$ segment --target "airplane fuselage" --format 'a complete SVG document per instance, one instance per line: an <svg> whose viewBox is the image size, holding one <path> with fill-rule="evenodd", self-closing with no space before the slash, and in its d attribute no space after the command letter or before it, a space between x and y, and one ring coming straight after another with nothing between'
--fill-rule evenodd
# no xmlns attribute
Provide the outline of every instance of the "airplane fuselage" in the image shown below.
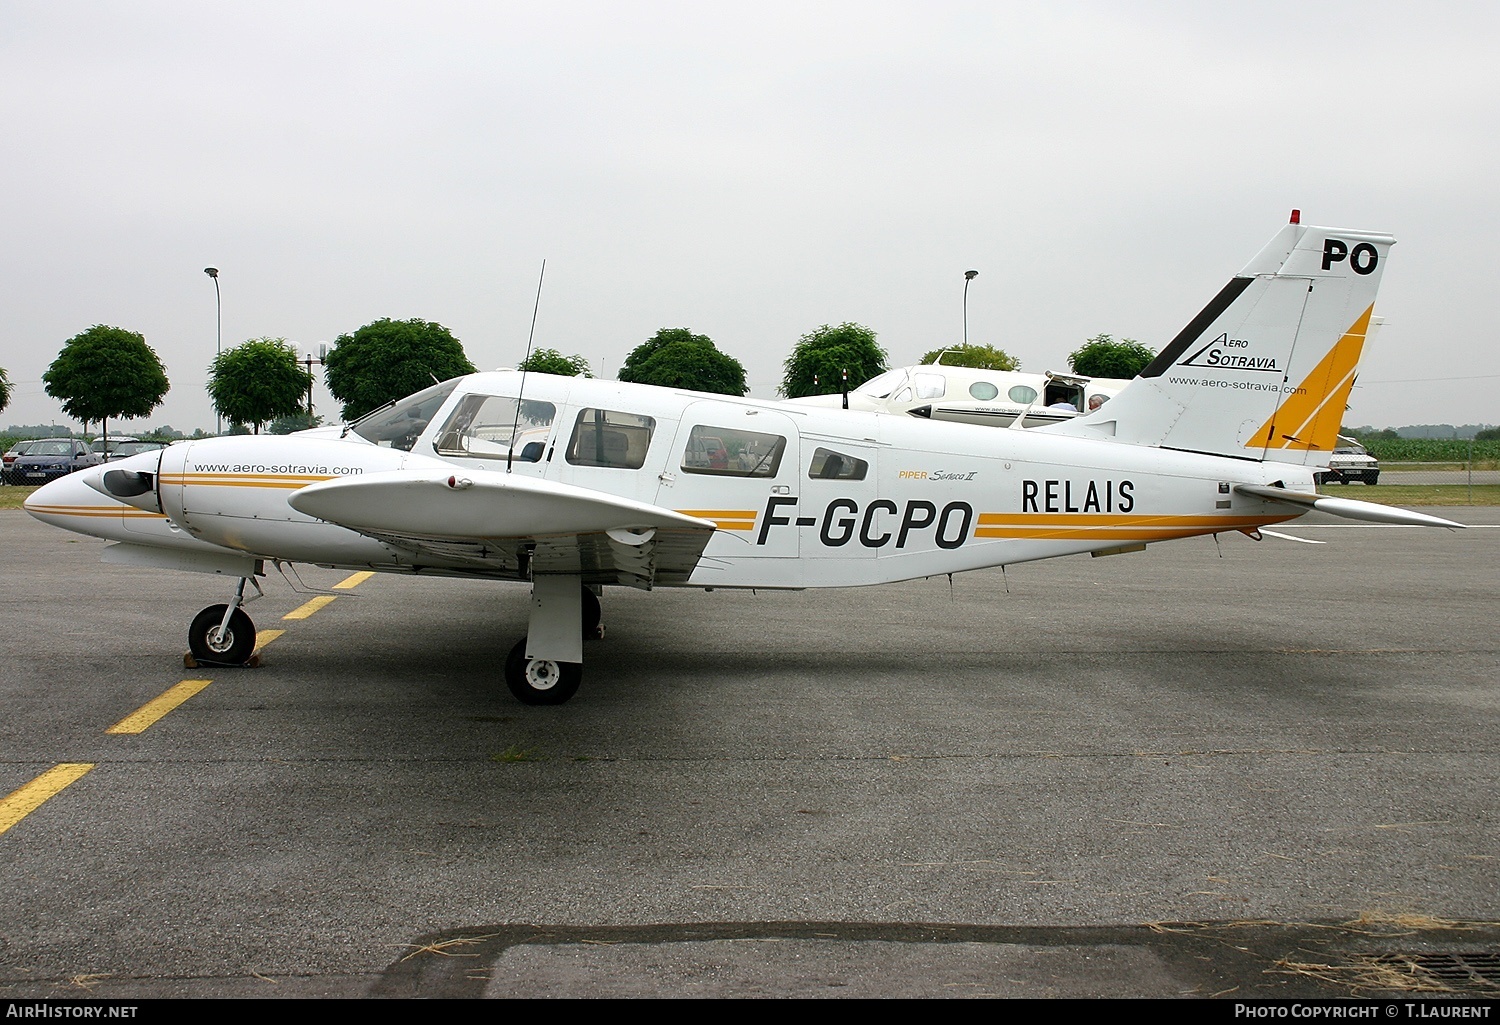
<svg viewBox="0 0 1500 1025"><path fill-rule="evenodd" d="M399 471L533 479L667 509L716 526L699 560L686 577L662 574L655 586L816 588L876 584L1229 530L1250 530L1297 516L1294 510L1233 492L1234 483L1281 483L1312 490L1306 468L1084 439L708 395L594 380L527 374L521 406L528 418L475 423L473 412L493 403L513 413L523 376L497 371L456 380L411 422L360 433L230 437L191 441L66 478L36 493L26 507L43 521L127 544L362 569L522 578L529 567L429 541L419 551L402 544L398 510L358 531L299 511L288 500L309 485ZM110 470L152 474L150 491L127 502L110 496L97 479ZM584 565L580 573L588 583L618 583L609 572L591 575ZM576 536L577 529L560 523L559 536ZM497 548L508 531L496 528Z"/></svg>

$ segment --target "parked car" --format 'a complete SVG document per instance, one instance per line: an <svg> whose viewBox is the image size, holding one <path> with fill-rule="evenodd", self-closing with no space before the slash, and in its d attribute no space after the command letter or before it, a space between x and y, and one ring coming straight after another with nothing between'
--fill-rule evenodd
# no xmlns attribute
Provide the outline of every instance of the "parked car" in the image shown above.
<svg viewBox="0 0 1500 1025"><path fill-rule="evenodd" d="M116 453L118 448L123 444L135 442L136 438L130 436L116 435L106 435L95 439L91 446L91 451L102 456L108 461L118 457Z"/></svg>
<svg viewBox="0 0 1500 1025"><path fill-rule="evenodd" d="M101 464L104 460L102 455L93 452L88 444L81 439L51 438L34 441L25 454L17 456L10 471L16 483L26 485L40 485L81 469Z"/></svg>
<svg viewBox="0 0 1500 1025"><path fill-rule="evenodd" d="M139 440L129 440L120 442L110 448L108 459L117 460L147 452L155 451L165 448L165 443Z"/></svg>
<svg viewBox="0 0 1500 1025"><path fill-rule="evenodd" d="M1348 484L1357 480L1369 485L1376 485L1379 475L1379 461L1369 454L1356 439L1338 435L1339 443L1330 455L1328 469L1324 472L1315 472L1314 479L1317 484L1334 483Z"/></svg>
<svg viewBox="0 0 1500 1025"><path fill-rule="evenodd" d="M36 442L27 440L18 442L9 450L3 454L3 471L0 471L0 481L7 485L19 483L13 477L13 464L18 456L25 453Z"/></svg>

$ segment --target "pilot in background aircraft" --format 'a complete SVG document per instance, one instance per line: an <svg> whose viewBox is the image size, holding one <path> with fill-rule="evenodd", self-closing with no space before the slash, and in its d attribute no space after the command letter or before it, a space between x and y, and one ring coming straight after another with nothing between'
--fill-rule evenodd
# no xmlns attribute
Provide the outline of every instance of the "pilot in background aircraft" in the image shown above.
<svg viewBox="0 0 1500 1025"><path fill-rule="evenodd" d="M1046 427L1005 429L876 412L735 398L591 379L492 371L442 382L347 425L288 436L239 436L190 441L70 475L36 491L24 505L33 516L59 527L112 540L103 561L221 574L238 580L232 600L203 609L189 628L189 648L200 661L242 663L252 654L255 629L242 608L245 589L278 563L527 583L533 596L527 631L506 659L505 681L516 698L531 704L561 704L580 686L585 635L596 635L604 587L815 588L878 584L1081 553L1112 554L1143 550L1149 543L1227 531L1250 534L1315 508L1335 515L1380 522L1460 527L1427 514L1316 494L1314 475L1327 467L1371 318L1378 282L1394 239L1385 234L1305 226L1294 216L1129 385L1098 409Z"/></svg>

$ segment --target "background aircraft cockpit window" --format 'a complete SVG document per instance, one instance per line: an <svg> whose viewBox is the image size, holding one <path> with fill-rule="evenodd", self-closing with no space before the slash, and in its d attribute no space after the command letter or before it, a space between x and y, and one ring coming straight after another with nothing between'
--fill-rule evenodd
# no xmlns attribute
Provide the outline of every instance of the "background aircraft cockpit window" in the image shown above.
<svg viewBox="0 0 1500 1025"><path fill-rule="evenodd" d="M418 438L458 384L460 379L454 378L379 408L354 422L350 429L359 436L377 445L410 451Z"/></svg>
<svg viewBox="0 0 1500 1025"><path fill-rule="evenodd" d="M440 431L435 443L438 454L534 462L540 460L556 411L554 403L535 400L522 400L517 418L517 401L514 397L471 394L463 397Z"/></svg>
<svg viewBox="0 0 1500 1025"><path fill-rule="evenodd" d="M944 375L918 372L913 374L912 379L915 396L917 400L941 398L945 392L946 383Z"/></svg>
<svg viewBox="0 0 1500 1025"><path fill-rule="evenodd" d="M809 478L814 479L851 480L864 480L868 471L868 461L820 447L815 449L809 470Z"/></svg>
<svg viewBox="0 0 1500 1025"><path fill-rule="evenodd" d="M689 473L747 477L776 477L786 445L786 439L780 436L719 427L695 426L690 432L680 465L683 471Z"/></svg>
<svg viewBox="0 0 1500 1025"><path fill-rule="evenodd" d="M878 398L887 398L906 378L906 368L899 368L884 373L863 383L853 390L858 393ZM830 382L833 392L839 391L838 382Z"/></svg>
<svg viewBox="0 0 1500 1025"><path fill-rule="evenodd" d="M654 418L624 412L592 408L586 408L580 411L566 454L567 461L573 465L637 469L644 464L655 424Z"/></svg>
<svg viewBox="0 0 1500 1025"><path fill-rule="evenodd" d="M1012 401L1021 404L1028 404L1034 401L1037 397L1037 393L1036 389L1026 385L1015 385L1010 388L1007 394Z"/></svg>
<svg viewBox="0 0 1500 1025"><path fill-rule="evenodd" d="M1083 388L1079 386L1057 381L1046 384L1044 402L1049 407L1059 403L1067 403L1076 411L1083 408Z"/></svg>
<svg viewBox="0 0 1500 1025"><path fill-rule="evenodd" d="M989 381L979 381L971 384L968 390L971 397L979 401L987 401L995 399L998 394L998 387Z"/></svg>

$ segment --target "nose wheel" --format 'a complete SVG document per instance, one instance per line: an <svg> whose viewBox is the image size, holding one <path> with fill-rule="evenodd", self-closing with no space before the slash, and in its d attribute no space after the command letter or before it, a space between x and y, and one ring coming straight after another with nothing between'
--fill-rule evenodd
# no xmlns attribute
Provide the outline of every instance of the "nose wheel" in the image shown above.
<svg viewBox="0 0 1500 1025"><path fill-rule="evenodd" d="M228 604L218 604L206 608L196 615L190 626L188 639L190 652L197 662L231 665L241 665L247 662L254 650L256 630L249 616L241 608L236 608L230 614Z"/></svg>
<svg viewBox="0 0 1500 1025"><path fill-rule="evenodd" d="M581 684L582 670L581 663L526 657L527 639L523 638L510 652L505 665L505 678L508 689L522 703L533 705L559 705L570 699Z"/></svg>

